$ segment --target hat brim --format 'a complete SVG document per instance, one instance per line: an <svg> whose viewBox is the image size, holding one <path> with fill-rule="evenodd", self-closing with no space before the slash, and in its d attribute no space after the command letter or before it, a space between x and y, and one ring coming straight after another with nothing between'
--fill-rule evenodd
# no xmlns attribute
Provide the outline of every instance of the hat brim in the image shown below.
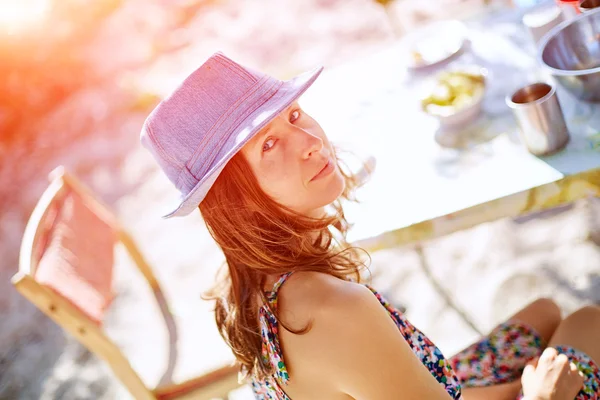
<svg viewBox="0 0 600 400"><path fill-rule="evenodd" d="M164 215L163 218L168 218L188 215L196 209L216 180L230 159L254 136L280 113L288 107L304 93L314 82L323 70L323 66L300 75L283 83L276 93L246 119L247 123L241 124L232 135L237 138L236 143L226 155L219 160L187 195L181 199L179 204L174 210L169 213Z"/></svg>

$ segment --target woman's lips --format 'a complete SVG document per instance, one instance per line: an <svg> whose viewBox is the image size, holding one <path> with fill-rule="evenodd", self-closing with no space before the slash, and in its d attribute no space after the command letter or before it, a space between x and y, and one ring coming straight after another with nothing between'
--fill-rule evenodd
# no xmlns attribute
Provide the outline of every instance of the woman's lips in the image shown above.
<svg viewBox="0 0 600 400"><path fill-rule="evenodd" d="M322 178L328 175L332 172L333 172L335 166L334 165L330 158L325 165L310 181L314 181Z"/></svg>

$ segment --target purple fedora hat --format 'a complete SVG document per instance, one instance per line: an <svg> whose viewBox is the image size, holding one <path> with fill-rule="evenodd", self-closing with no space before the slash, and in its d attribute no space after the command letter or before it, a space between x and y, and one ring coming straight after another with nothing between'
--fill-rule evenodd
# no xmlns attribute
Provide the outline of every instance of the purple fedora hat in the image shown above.
<svg viewBox="0 0 600 400"><path fill-rule="evenodd" d="M322 71L321 67L286 81L281 81L270 76L244 67L218 52L187 77L179 86L154 109L145 121L141 134L141 142L150 152L170 180L181 193L180 203L165 218L188 215L200 204L226 164L248 141L269 122L298 98L315 80Z"/></svg>

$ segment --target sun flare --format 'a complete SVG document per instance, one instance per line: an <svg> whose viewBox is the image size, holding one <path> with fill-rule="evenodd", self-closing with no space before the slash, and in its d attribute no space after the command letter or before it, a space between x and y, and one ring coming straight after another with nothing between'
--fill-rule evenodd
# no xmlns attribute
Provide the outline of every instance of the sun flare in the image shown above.
<svg viewBox="0 0 600 400"><path fill-rule="evenodd" d="M7 31L10 33L21 31L33 26L44 18L49 10L51 0L0 0L0 31Z"/></svg>

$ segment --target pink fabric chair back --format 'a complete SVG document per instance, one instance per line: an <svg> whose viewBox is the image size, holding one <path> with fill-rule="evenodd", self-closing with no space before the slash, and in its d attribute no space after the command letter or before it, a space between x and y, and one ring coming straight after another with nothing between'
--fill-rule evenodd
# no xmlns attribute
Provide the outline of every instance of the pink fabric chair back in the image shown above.
<svg viewBox="0 0 600 400"><path fill-rule="evenodd" d="M114 297L111 285L113 276L115 233L113 229L88 208L80 195L68 188L61 196L57 196L39 227L43 231L39 234L34 256L38 260L34 275L38 282L56 292L75 306L92 320L101 325L106 310Z"/></svg>

